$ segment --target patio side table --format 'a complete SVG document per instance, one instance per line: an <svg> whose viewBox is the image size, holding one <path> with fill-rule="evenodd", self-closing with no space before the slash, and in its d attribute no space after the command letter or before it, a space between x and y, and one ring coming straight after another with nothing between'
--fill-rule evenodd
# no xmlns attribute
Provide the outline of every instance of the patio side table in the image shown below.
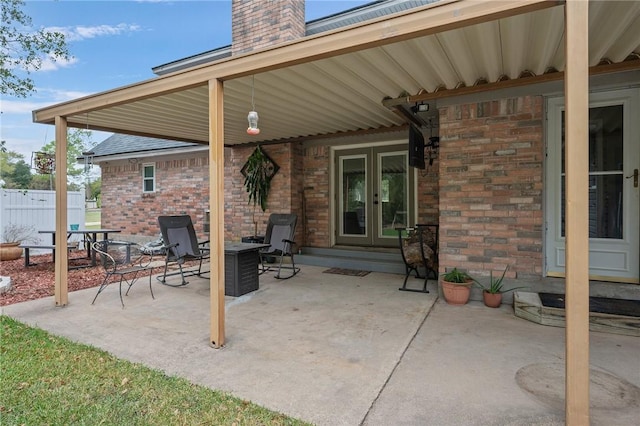
<svg viewBox="0 0 640 426"><path fill-rule="evenodd" d="M259 250L270 245L255 243L242 243L233 242L229 243L225 243L225 295L237 297L258 289L259 287L259 281L258 266L260 262L259 257Z"/></svg>

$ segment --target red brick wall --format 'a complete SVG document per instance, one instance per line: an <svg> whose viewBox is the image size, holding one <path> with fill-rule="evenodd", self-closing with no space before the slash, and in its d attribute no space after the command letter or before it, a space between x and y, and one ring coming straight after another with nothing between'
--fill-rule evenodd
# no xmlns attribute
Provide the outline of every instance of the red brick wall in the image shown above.
<svg viewBox="0 0 640 426"><path fill-rule="evenodd" d="M123 235L154 237L159 234L157 216L167 214L191 214L197 233L204 233L204 211L209 208L209 166L207 153L199 153L196 157L158 161L141 161L134 164L127 161L102 163L102 226L121 229ZM301 143L265 146L261 148L281 167L272 180L266 211L262 212L258 205L255 210L258 234L264 235L270 213L295 213L299 216L295 242L303 243L302 187L303 165ZM242 236L254 235L254 205L249 205L243 177L240 170L255 147L225 148L225 184L224 206L225 224L225 240L238 242ZM142 164L152 163L156 165L156 193L142 194Z"/></svg>
<svg viewBox="0 0 640 426"><path fill-rule="evenodd" d="M305 2L301 0L232 0L232 55L243 53L303 37L305 33Z"/></svg>
<svg viewBox="0 0 640 426"><path fill-rule="evenodd" d="M204 210L208 209L209 193L208 156L206 152L189 158L155 161L142 161L135 163L120 161L101 164L102 180L102 213L101 218L103 227L122 229L122 235L144 236L151 237L159 235L160 231L157 222L157 216L167 214L191 214L197 233L203 232ZM156 193L142 193L142 164L154 163L156 167Z"/></svg>
<svg viewBox="0 0 640 426"><path fill-rule="evenodd" d="M263 213L259 205L254 209L253 204L248 204L248 195L244 187L244 178L241 172L243 165L256 147L240 147L229 149L225 159L225 236L227 240L239 241L242 236L254 235L256 221L258 235L264 235L270 213L294 213L298 215L296 242L302 244L303 227L302 222L302 166L302 149L300 143L295 144L282 144L262 146L261 149L279 166L279 170L272 179L269 196L267 202L267 210Z"/></svg>
<svg viewBox="0 0 640 426"><path fill-rule="evenodd" d="M440 110L440 127L441 145L438 156L431 167L418 171L418 223L440 223L440 273L456 265L480 277L492 270L498 272L509 266L508 277L540 277L542 273L542 190L543 168L542 97L524 97L490 102L445 107ZM208 155L203 153L193 158L156 162L157 194L143 195L141 189L141 163L133 164L125 161L102 164L103 184L103 226L121 228L124 234L158 236L159 230L156 222L158 214L192 214L198 232L202 232L204 210L208 208ZM269 215L274 212L298 213L297 241L301 246L330 247L330 147L324 146L302 147L301 143L265 145L261 148L281 167L272 182L267 211L255 210L258 234L264 234ZM254 234L254 211L248 200L240 170L255 147L225 148L225 240L239 241L241 237Z"/></svg>
<svg viewBox="0 0 640 426"><path fill-rule="evenodd" d="M330 215L329 198L330 190L329 186L330 182L329 170L330 160L330 148L326 146L317 146L304 149L304 156L303 160L304 168L302 173L304 174L303 192L304 206L304 235L303 240L305 245L315 247L329 247L330 243L330 229L329 225Z"/></svg>
<svg viewBox="0 0 640 426"><path fill-rule="evenodd" d="M542 97L522 97L446 107L440 110L440 133L441 141L439 157L440 260L440 273L444 272L446 268L461 267L478 276L488 276L491 270L499 272L509 265L508 278L540 277L542 273L542 232L543 218L542 205L544 148L543 143Z"/></svg>
<svg viewBox="0 0 640 426"><path fill-rule="evenodd" d="M430 167L428 164L424 170L417 169L417 194L418 214L416 223L427 224L439 224L439 162L436 157Z"/></svg>

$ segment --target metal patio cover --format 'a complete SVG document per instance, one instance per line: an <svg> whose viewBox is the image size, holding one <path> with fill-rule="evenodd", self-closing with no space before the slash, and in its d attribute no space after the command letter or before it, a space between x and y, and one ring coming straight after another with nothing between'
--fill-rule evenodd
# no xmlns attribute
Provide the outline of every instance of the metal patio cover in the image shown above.
<svg viewBox="0 0 640 426"><path fill-rule="evenodd" d="M588 265L582 260L588 258L588 193L584 184L588 171L588 153L581 144L588 138L588 65L592 73L639 69L640 33L640 1L590 1L588 13L583 2L573 1L566 3L568 36L565 44L565 11L564 2L537 0L484 1L470 0L442 1L423 7L202 66L92 96L34 111L34 122L56 125L56 140L65 141L67 126L208 143L210 135L216 145L209 150L211 183L210 188L211 222L219 225L212 232L212 267L210 301L210 342L215 348L225 345L224 252L223 224L224 184L222 143L229 145L251 142L246 133L246 115L251 105L251 81L255 75L256 109L260 114L261 140L273 141L402 125L405 119L383 105L384 98L400 98L426 91L429 96L465 93L461 86L492 90L518 82L545 81L547 77L558 80L558 73L544 74L549 70L563 71L568 61L566 84L566 213L567 217L566 296L566 374L565 397L566 417L568 425L589 423L589 354L588 299ZM57 240L55 299L57 306L67 305L66 253L62 236L67 224L64 214L56 218ZM56 192L57 211L64 211L66 193ZM56 159L65 158L66 142L56 146ZM56 175L57 187L64 187L66 172ZM518 79L522 74L543 76L526 78ZM223 119L223 130L215 125ZM596 66L603 61L612 65Z"/></svg>
<svg viewBox="0 0 640 426"><path fill-rule="evenodd" d="M465 91L461 87L489 90L516 83L543 81L548 77L561 81L565 63L563 2L533 0L493 1L447 0L251 53L230 58L34 111L33 122L54 124L55 116L65 116L69 126L209 144L208 80L217 78L224 81L224 144L231 145L253 142L287 140L352 131L391 128L404 124L406 120L383 103L384 99L400 98L421 93L427 97L451 96ZM589 64L592 68L601 63L614 64L599 68L610 70L636 70L640 68L640 1L591 1L589 13ZM251 107L252 80L255 88L255 106L260 116L260 137L246 135L247 114Z"/></svg>

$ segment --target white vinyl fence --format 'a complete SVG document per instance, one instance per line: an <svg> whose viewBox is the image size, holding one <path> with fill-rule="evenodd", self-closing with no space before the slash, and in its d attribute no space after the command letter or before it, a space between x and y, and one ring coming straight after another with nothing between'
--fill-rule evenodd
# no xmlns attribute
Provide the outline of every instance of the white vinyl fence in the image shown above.
<svg viewBox="0 0 640 426"><path fill-rule="evenodd" d="M5 227L9 224L31 226L34 230L34 237L40 238L41 244L51 244L51 234L37 235L39 230L55 230L55 191L37 190L0 189L0 236L4 231ZM68 224L79 224L81 228L85 225L85 195L84 191L68 191L68 196L67 220ZM70 241L77 241L83 237L80 235L72 235Z"/></svg>

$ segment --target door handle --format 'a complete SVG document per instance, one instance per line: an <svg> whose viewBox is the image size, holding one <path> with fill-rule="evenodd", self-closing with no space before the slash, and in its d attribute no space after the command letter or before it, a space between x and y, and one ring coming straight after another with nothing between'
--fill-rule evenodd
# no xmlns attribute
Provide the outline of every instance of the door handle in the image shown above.
<svg viewBox="0 0 640 426"><path fill-rule="evenodd" d="M635 168L633 174L624 178L628 179L633 177L634 179L634 188L638 188L638 176L639 172L637 168Z"/></svg>

